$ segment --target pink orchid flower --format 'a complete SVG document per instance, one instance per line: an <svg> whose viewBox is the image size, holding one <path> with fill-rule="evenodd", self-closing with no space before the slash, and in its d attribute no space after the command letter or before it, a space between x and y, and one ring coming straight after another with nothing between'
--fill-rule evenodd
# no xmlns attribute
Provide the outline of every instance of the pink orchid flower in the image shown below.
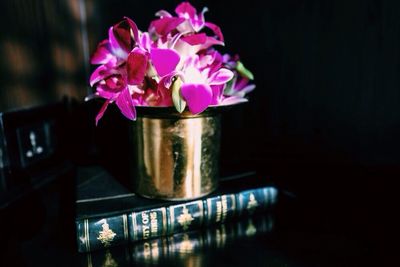
<svg viewBox="0 0 400 267"><path fill-rule="evenodd" d="M210 22L205 22L204 14L209 10L205 7L199 14L197 11L189 2L183 2L176 7L175 12L179 17L175 17L165 10L161 10L156 13L156 16L161 17L158 19L153 21L150 25L150 32L153 28L156 33L163 37L166 36L175 30L181 33L186 34L193 34L198 33L205 27L210 28L222 43L224 42L224 38L220 28L216 25Z"/></svg>
<svg viewBox="0 0 400 267"><path fill-rule="evenodd" d="M224 45L224 39L220 29L217 25L205 21L204 17L207 7L199 13L189 2L183 2L175 8L176 17L163 10L156 13L159 18L151 22L148 32L140 32L133 21L126 17L120 22L109 28L108 33L108 39L101 41L91 59L91 64L100 65L93 72L90 78L90 85L97 89L93 96L105 99L104 103L96 117L96 125L103 116L109 104L115 103L125 117L131 120L136 120L136 106L175 106L180 113L187 107L191 113L196 114L201 112L211 105L227 105L247 101L245 95L254 89L254 85L249 83L253 78L251 72L246 69L236 56L222 55L214 49L214 45ZM215 36L209 36L201 31L205 28L209 28Z"/></svg>
<svg viewBox="0 0 400 267"><path fill-rule="evenodd" d="M181 75L183 83L181 87L181 94L183 98L187 103L189 110L194 114L200 113L206 109L209 106L218 102L221 89L227 82L233 78L233 72L225 68L222 68L210 74L210 68L204 68L203 70L199 70L198 65L202 63L201 59L197 56L188 61L186 66Z"/></svg>
<svg viewBox="0 0 400 267"><path fill-rule="evenodd" d="M109 104L115 102L124 116L131 120L136 119L136 114L133 101L131 95L135 92L141 92L138 86L142 83L146 73L148 61L148 54L146 50L142 48L143 46L142 42L135 43L131 36L131 29L136 39L142 41L144 40L139 38L139 33L135 23L126 17L123 21L115 25L109 29L109 39L101 42L91 59L91 64L102 64L92 74L90 78L90 85L96 87L96 91L95 96L101 97L107 100L103 105L96 117L96 124L101 119Z"/></svg>

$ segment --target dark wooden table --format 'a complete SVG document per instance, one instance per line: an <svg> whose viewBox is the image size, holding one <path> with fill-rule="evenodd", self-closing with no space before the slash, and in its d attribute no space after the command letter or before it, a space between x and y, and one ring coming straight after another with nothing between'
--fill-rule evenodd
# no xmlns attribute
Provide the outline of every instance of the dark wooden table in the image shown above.
<svg viewBox="0 0 400 267"><path fill-rule="evenodd" d="M231 228L236 226L227 225L225 230L211 229L170 238L135 244L128 247L118 247L105 251L88 254L78 254L76 250L73 216L73 205L61 196L68 195L71 200L74 195L65 193L72 186L69 181L64 180L22 200L11 209L1 214L1 231L2 249L1 266L172 266L351 266L383 266L389 262L385 248L386 233L391 232L386 228L385 201L382 192L378 190L379 185L371 182L377 177L387 177L393 172L348 169L332 170L328 173L325 168L306 173L307 168L303 169L295 168L282 174L294 177L294 170L299 174L296 178L315 181L314 186L302 185L282 176L284 194L274 212L271 224L266 228L258 228L257 221L253 221L255 228L250 229L247 222L238 222L244 224L241 234ZM351 177L356 181L360 178L366 179L364 185L359 187L358 182L342 183ZM333 189L330 184L339 172L344 173L343 177L337 179L338 184ZM322 172L326 174L323 181L319 176ZM285 182L290 190L285 191Z"/></svg>

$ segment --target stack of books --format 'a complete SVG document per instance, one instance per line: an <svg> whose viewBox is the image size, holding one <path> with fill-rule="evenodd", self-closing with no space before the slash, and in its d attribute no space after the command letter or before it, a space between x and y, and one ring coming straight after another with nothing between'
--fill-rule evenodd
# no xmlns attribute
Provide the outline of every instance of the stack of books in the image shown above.
<svg viewBox="0 0 400 267"><path fill-rule="evenodd" d="M252 172L221 178L218 190L211 194L196 200L174 202L162 200L148 199L136 195L123 186L108 172L100 166L93 166L78 169L76 210L76 228L77 246L79 252L90 252L103 249L109 249L115 246L132 244L138 246L147 240L162 240L161 237L174 237L178 234L187 233L202 229L217 229L229 222L248 220L258 214L268 215L277 202L278 194L277 188L271 185L263 184L261 179Z"/></svg>

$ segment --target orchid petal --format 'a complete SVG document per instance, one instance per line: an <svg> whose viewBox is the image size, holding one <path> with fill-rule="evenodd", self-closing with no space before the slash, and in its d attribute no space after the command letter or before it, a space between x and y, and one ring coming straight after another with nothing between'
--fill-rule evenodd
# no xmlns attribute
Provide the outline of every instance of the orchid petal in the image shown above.
<svg viewBox="0 0 400 267"><path fill-rule="evenodd" d="M114 57L108 47L108 40L104 40L99 43L95 52L92 56L90 62L92 64L105 64L107 63Z"/></svg>
<svg viewBox="0 0 400 267"><path fill-rule="evenodd" d="M104 80L105 84L111 92L120 92L121 90L122 89L126 87L126 84L124 78L120 75L112 75Z"/></svg>
<svg viewBox="0 0 400 267"><path fill-rule="evenodd" d="M127 88L121 92L116 101L116 104L120 110L123 115L127 118L131 120L135 120L136 118L136 112L132 98L128 88Z"/></svg>
<svg viewBox="0 0 400 267"><path fill-rule="evenodd" d="M185 34L190 33L195 33L196 31L193 26L192 23L188 20L186 20L182 18L184 21L180 24L178 25L176 29L180 32Z"/></svg>
<svg viewBox="0 0 400 267"><path fill-rule="evenodd" d="M172 16L169 12L164 10L161 10L159 11L154 15L160 17L162 18L163 17L172 17Z"/></svg>
<svg viewBox="0 0 400 267"><path fill-rule="evenodd" d="M198 34L194 34L183 37L180 39L182 40L193 46L194 45L204 44L207 40L207 37L205 33L200 33Z"/></svg>
<svg viewBox="0 0 400 267"><path fill-rule="evenodd" d="M208 13L208 8L206 7L205 6L199 16L200 18L198 20L194 21L192 21L192 23L197 32L201 30L204 26L205 24L205 20L204 15L207 11Z"/></svg>
<svg viewBox="0 0 400 267"><path fill-rule="evenodd" d="M201 84L196 84L186 83L188 84L183 84L181 87L181 94L184 99L187 103L188 106L191 113L195 114L199 113L203 111L211 104L212 98L212 90L209 85Z"/></svg>
<svg viewBox="0 0 400 267"><path fill-rule="evenodd" d="M240 97L236 96L231 96L229 97L228 97L222 100L221 105L230 105L246 102L247 102L249 101L245 98Z"/></svg>
<svg viewBox="0 0 400 267"><path fill-rule="evenodd" d="M155 20L151 23L151 27L154 27L156 31L159 35L164 36L171 32L173 30L177 28L181 23L185 21L186 20L182 18L168 17L165 17Z"/></svg>
<svg viewBox="0 0 400 267"><path fill-rule="evenodd" d="M209 84L212 85L218 85L227 83L228 81L232 79L234 75L233 72L225 68L221 68L221 69L213 73L209 79Z"/></svg>
<svg viewBox="0 0 400 267"><path fill-rule="evenodd" d="M256 86L255 84L252 84L248 85L241 90L240 92L244 92L242 93L246 94L254 90Z"/></svg>
<svg viewBox="0 0 400 267"><path fill-rule="evenodd" d="M102 65L100 66L94 70L90 77L90 86L92 86L100 81L105 79L113 74L113 71L107 68L106 66Z"/></svg>
<svg viewBox="0 0 400 267"><path fill-rule="evenodd" d="M114 33L113 27L110 27L109 32L109 40L110 48L114 55L120 58L124 59L126 58L128 54L127 50L122 47L119 42L118 39Z"/></svg>
<svg viewBox="0 0 400 267"><path fill-rule="evenodd" d="M205 24L204 25L213 31L215 35L219 38L220 41L224 42L224 38L222 33L220 27L214 24L209 22L205 22Z"/></svg>
<svg viewBox="0 0 400 267"><path fill-rule="evenodd" d="M238 91L243 89L248 83L249 81L249 79L244 77L240 77L239 79L239 76L235 83L234 88L234 89Z"/></svg>
<svg viewBox="0 0 400 267"><path fill-rule="evenodd" d="M106 100L104 103L96 116L95 121L95 125L97 126L99 121L103 116L107 108L110 103L110 100Z"/></svg>
<svg viewBox="0 0 400 267"><path fill-rule="evenodd" d="M221 101L223 97L223 93L224 85L214 85L212 86L211 86L213 94L213 96L212 100L211 105L218 105Z"/></svg>
<svg viewBox="0 0 400 267"><path fill-rule="evenodd" d="M137 26L135 22L131 19L127 17L124 17L128 23L132 31L134 40L136 41L134 42L139 42L139 31Z"/></svg>
<svg viewBox="0 0 400 267"><path fill-rule="evenodd" d="M234 89L232 94L230 95L234 96L243 97L248 93L254 90L256 86L253 84L249 84L251 85L248 85L239 91L236 91L236 89Z"/></svg>
<svg viewBox="0 0 400 267"><path fill-rule="evenodd" d="M128 83L132 85L138 85L142 83L147 70L148 58L147 53L143 50L139 48L135 48L129 55L127 61Z"/></svg>
<svg viewBox="0 0 400 267"><path fill-rule="evenodd" d="M138 43L139 43L139 47L140 47L148 51L150 51L151 47L151 40L149 34L150 33L145 32L140 35Z"/></svg>
<svg viewBox="0 0 400 267"><path fill-rule="evenodd" d="M153 64L159 76L162 77L170 73L175 70L176 67L180 60L180 58L179 54L175 51L171 49L165 49L153 48L150 53L150 56Z"/></svg>
<svg viewBox="0 0 400 267"><path fill-rule="evenodd" d="M223 41L218 40L212 37L207 36L206 40L207 41L203 44L202 49L206 49L212 46L213 45L220 45L224 46L225 45Z"/></svg>
<svg viewBox="0 0 400 267"><path fill-rule="evenodd" d="M195 8L188 2L183 2L177 6L175 10L176 14L183 17L191 19L195 19L196 13L197 12Z"/></svg>
<svg viewBox="0 0 400 267"><path fill-rule="evenodd" d="M104 84L98 84L96 88L96 93L98 96L112 101L116 99L118 96L120 92L112 91Z"/></svg>
<svg viewBox="0 0 400 267"><path fill-rule="evenodd" d="M181 58L185 60L185 59L194 55L199 51L201 50L201 45L199 45L193 46L181 40L178 40L174 48L179 54L181 57Z"/></svg>
<svg viewBox="0 0 400 267"><path fill-rule="evenodd" d="M182 72L180 71L174 71L162 77L160 81L159 82L159 86L161 85L167 89L169 89L172 84L174 80L174 78L178 78L178 77L182 80L184 80L184 76Z"/></svg>
<svg viewBox="0 0 400 267"><path fill-rule="evenodd" d="M187 67L185 71L185 82L188 83L201 84L206 83L206 81L201 72L196 68L192 66L188 67Z"/></svg>

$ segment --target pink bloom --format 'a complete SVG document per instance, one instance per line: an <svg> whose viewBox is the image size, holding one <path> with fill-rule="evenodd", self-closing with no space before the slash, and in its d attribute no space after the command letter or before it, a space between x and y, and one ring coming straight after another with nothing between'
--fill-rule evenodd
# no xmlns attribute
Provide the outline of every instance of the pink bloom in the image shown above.
<svg viewBox="0 0 400 267"><path fill-rule="evenodd" d="M232 71L222 68L215 72L211 74L209 72L210 69L207 68L201 71L193 65L199 61L193 60L186 68L183 72L182 78L183 82L181 89L181 93L184 100L186 101L190 111L194 114L200 113L206 109L209 105L213 104L213 101L217 101L220 96L221 92L221 86L222 86L232 79L233 75Z"/></svg>
<svg viewBox="0 0 400 267"><path fill-rule="evenodd" d="M233 58L228 55L223 56L214 49L214 45L224 45L224 40L220 27L210 22L206 22L204 17L207 7L199 12L188 2L183 2L176 7L174 16L164 10L157 12L158 18L150 23L149 32L141 32L133 21L126 17L120 22L109 28L108 33L108 38L100 42L92 56L91 63L99 65L93 72L90 78L90 85L97 89L93 96L105 99L104 103L96 117L96 125L104 114L109 104L115 103L123 115L131 120L136 120L136 113L135 106L175 106L178 111L182 112L186 106L194 115L201 112L211 105L226 105L246 101L245 95L256 87L248 82L253 79L251 72L244 67L237 56ZM205 33L200 31L208 27L215 35L210 37Z"/></svg>

